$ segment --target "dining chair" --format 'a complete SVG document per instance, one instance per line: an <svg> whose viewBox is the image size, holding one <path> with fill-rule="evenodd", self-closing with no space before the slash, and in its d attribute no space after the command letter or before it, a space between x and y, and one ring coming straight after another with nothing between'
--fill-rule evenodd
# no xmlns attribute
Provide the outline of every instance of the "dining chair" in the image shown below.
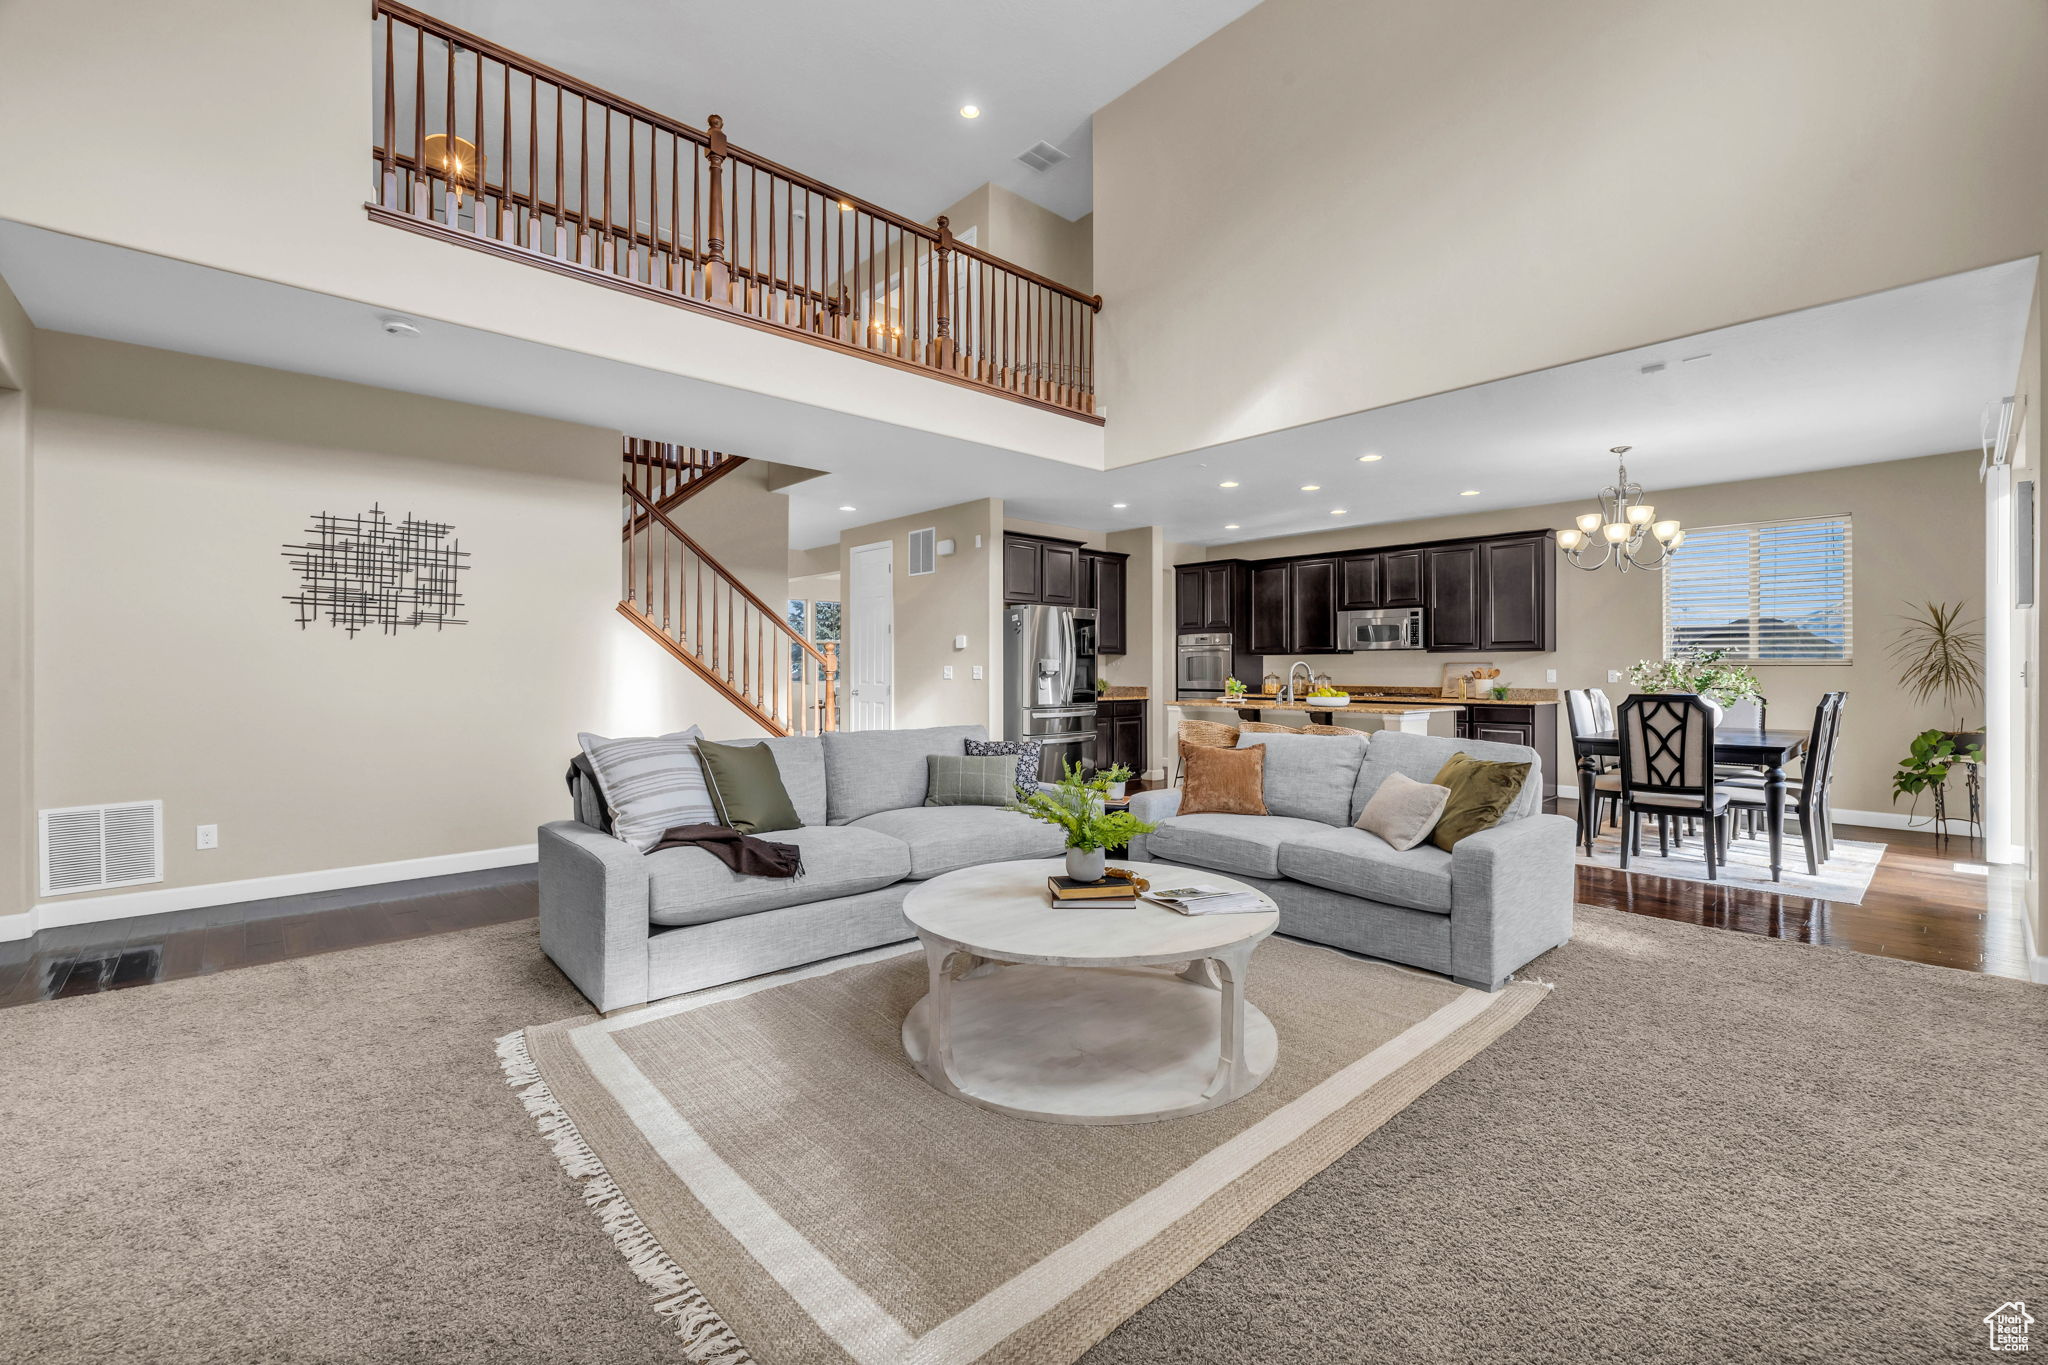
<svg viewBox="0 0 2048 1365"><path fill-rule="evenodd" d="M1592 854L1604 811L1611 811L1619 824L1620 780L1611 769L1614 760L1597 754L1593 759L1599 770L1594 779L1594 797L1589 807L1579 810L1578 819L1580 840L1588 855ZM1582 746L1583 736L1612 730L1612 706L1607 705L1608 723L1600 723L1600 703L1607 699L1595 689L1568 689L1563 693L1575 759L1582 764L1588 756Z"/></svg>
<svg viewBox="0 0 2048 1365"><path fill-rule="evenodd" d="M1846 691L1825 693L1816 705L1801 774L1788 780L1786 790L1786 812L1797 817L1810 876L1818 876L1820 864L1832 857L1834 847L1831 793L1834 761L1839 739L1841 718L1846 702ZM1734 807L1745 815L1745 823L1753 828L1755 814L1765 811L1768 798L1763 779L1744 776L1726 779L1725 785Z"/></svg>
<svg viewBox="0 0 2048 1365"><path fill-rule="evenodd" d="M1631 852L1641 853L1641 815L1654 815L1659 819L1660 851L1668 856L1671 819L1692 818L1705 821L1703 847L1708 881L1716 881L1731 832L1728 816L1730 794L1717 783L1714 765L1715 716L1697 697L1683 694L1637 694L1626 699L1617 710L1622 816L1620 867L1627 869Z"/></svg>

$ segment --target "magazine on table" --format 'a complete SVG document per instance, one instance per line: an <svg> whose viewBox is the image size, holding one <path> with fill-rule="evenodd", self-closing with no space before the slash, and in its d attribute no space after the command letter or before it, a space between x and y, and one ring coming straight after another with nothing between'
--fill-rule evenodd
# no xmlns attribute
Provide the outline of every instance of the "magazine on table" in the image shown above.
<svg viewBox="0 0 2048 1365"><path fill-rule="evenodd" d="M1145 898L1170 910L1186 915L1262 912L1267 908L1263 898L1253 891L1234 890L1212 885L1196 884L1187 886L1148 891Z"/></svg>

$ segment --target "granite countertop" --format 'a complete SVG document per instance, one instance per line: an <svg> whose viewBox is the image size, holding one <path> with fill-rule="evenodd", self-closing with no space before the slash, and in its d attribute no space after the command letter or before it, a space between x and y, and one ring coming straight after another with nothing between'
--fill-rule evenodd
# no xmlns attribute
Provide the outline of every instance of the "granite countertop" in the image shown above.
<svg viewBox="0 0 2048 1365"><path fill-rule="evenodd" d="M1225 700L1219 697L1179 697L1169 704L1177 706L1196 706L1235 710L1392 714L1403 714L1456 709L1461 704L1454 701L1435 701L1355 700L1335 707L1314 701L1282 702L1269 697L1252 695L1239 700Z"/></svg>
<svg viewBox="0 0 2048 1365"><path fill-rule="evenodd" d="M1510 688L1507 698L1471 697L1462 699L1443 696L1439 688L1431 686L1383 686L1342 684L1353 699L1346 705L1334 708L1312 702L1281 702L1272 693L1248 693L1242 700L1226 702L1220 698L1177 697L1172 705L1211 705L1228 709L1369 711L1376 713L1394 713L1425 710L1454 709L1473 704L1556 706L1561 698L1556 688Z"/></svg>
<svg viewBox="0 0 2048 1365"><path fill-rule="evenodd" d="M1126 685L1113 685L1098 694L1098 700L1149 700L1149 688L1144 686Z"/></svg>

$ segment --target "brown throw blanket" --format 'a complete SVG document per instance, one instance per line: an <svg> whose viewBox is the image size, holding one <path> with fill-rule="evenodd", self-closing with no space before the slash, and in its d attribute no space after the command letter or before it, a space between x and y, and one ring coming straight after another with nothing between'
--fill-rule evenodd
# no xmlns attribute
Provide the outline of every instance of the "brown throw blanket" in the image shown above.
<svg viewBox="0 0 2048 1365"><path fill-rule="evenodd" d="M779 878L801 877L804 872L800 847L795 845L775 843L717 824L693 824L668 829L650 852L675 847L698 847L722 860L735 874Z"/></svg>

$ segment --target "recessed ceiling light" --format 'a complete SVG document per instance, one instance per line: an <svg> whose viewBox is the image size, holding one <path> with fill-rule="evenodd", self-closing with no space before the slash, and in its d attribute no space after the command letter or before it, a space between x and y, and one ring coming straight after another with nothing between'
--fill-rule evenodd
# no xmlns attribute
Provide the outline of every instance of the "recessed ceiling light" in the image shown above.
<svg viewBox="0 0 2048 1365"><path fill-rule="evenodd" d="M1122 510L1128 507L1127 503L1120 502L1112 504L1112 508L1115 510Z"/></svg>
<svg viewBox="0 0 2048 1365"><path fill-rule="evenodd" d="M839 510L843 512L852 512L858 509L851 505L840 505Z"/></svg>
<svg viewBox="0 0 2048 1365"><path fill-rule="evenodd" d="M1321 486L1316 484L1302 485L1300 491L1308 492L1319 491Z"/></svg>
<svg viewBox="0 0 2048 1365"><path fill-rule="evenodd" d="M1369 453L1358 457L1359 462L1377 462L1383 459L1382 455L1374 453Z"/></svg>
<svg viewBox="0 0 2048 1365"><path fill-rule="evenodd" d="M1471 489L1461 491L1460 496L1468 497L1479 495L1480 490Z"/></svg>
<svg viewBox="0 0 2048 1365"><path fill-rule="evenodd" d="M1331 515L1348 515L1348 510L1343 508L1331 509Z"/></svg>
<svg viewBox="0 0 2048 1365"><path fill-rule="evenodd" d="M981 112L978 106L970 104L961 107L959 111L961 117L967 119L975 119L979 117Z"/></svg>
<svg viewBox="0 0 2048 1365"><path fill-rule="evenodd" d="M1226 524L1223 529L1232 530L1240 529L1239 524Z"/></svg>
<svg viewBox="0 0 2048 1365"><path fill-rule="evenodd" d="M1221 481L1218 486L1225 489L1239 487L1238 481L1233 480Z"/></svg>

